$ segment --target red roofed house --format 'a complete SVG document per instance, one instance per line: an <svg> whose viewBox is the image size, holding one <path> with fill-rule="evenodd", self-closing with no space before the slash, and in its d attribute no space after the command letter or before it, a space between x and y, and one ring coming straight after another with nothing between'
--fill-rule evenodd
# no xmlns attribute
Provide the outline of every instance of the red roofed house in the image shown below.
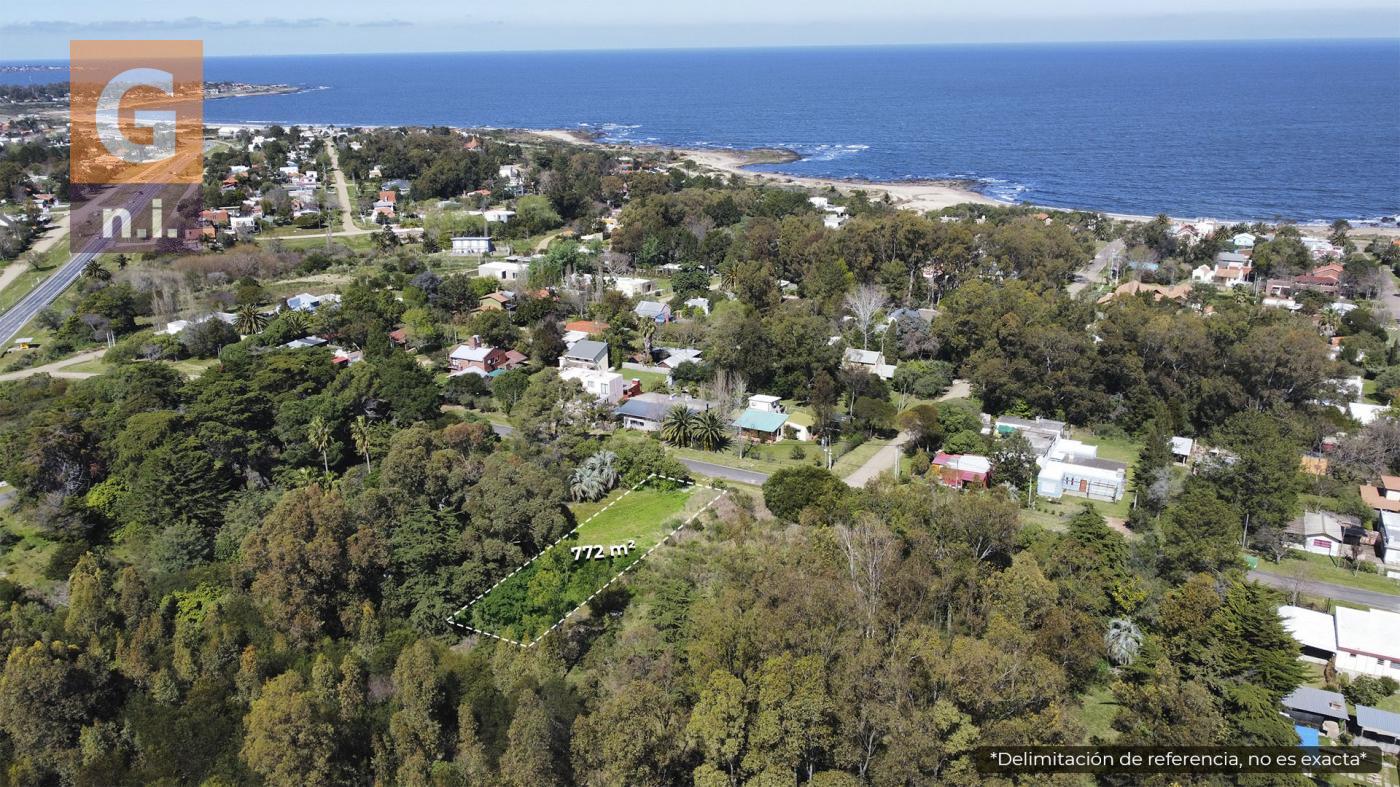
<svg viewBox="0 0 1400 787"><path fill-rule="evenodd" d="M1381 511L1400 512L1400 477L1387 475L1381 475L1378 485L1364 485L1359 488L1362 499L1370 508Z"/></svg>
<svg viewBox="0 0 1400 787"><path fill-rule="evenodd" d="M963 455L938 452L932 463L940 483L951 488L965 488L969 486L983 488L988 487L991 468L990 460L986 457L978 455Z"/></svg>
<svg viewBox="0 0 1400 787"><path fill-rule="evenodd" d="M393 190L381 190L378 195L378 200L381 201L396 204L398 193Z"/></svg>

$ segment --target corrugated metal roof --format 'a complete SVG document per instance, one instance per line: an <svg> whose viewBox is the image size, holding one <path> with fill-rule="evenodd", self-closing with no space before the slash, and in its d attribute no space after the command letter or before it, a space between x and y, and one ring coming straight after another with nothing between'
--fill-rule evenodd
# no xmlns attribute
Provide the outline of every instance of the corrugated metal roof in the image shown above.
<svg viewBox="0 0 1400 787"><path fill-rule="evenodd" d="M754 431L769 433L777 432L788 421L788 416L784 414L752 409L746 409L735 423L739 428Z"/></svg>
<svg viewBox="0 0 1400 787"><path fill-rule="evenodd" d="M1355 705L1356 724L1365 730L1376 731L1389 736L1400 737L1400 714L1362 705Z"/></svg>

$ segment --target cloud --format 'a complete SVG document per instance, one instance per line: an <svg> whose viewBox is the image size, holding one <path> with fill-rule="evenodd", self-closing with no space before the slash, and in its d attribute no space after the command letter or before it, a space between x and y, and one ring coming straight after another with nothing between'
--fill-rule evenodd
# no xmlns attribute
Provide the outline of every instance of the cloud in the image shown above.
<svg viewBox="0 0 1400 787"><path fill-rule="evenodd" d="M0 32L20 34L29 33L55 33L64 34L85 33L108 35L139 32L147 33L153 29L178 30L232 31L239 30L331 28L340 27L404 27L413 25L409 21L397 19L352 22L333 20L322 17L292 19L270 18L227 21L191 16L172 20L121 19L81 22L58 20L41 20L0 24Z"/></svg>

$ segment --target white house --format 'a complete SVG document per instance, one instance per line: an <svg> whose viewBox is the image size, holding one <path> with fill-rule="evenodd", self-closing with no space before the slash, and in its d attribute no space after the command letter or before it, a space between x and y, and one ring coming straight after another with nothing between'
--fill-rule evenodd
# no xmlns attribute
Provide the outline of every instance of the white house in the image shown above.
<svg viewBox="0 0 1400 787"><path fill-rule="evenodd" d="M1279 608L1279 614L1285 628L1304 649L1304 657L1310 660L1325 662L1329 660L1335 655L1337 648L1335 622L1332 615L1296 606L1286 605Z"/></svg>
<svg viewBox="0 0 1400 787"><path fill-rule="evenodd" d="M1343 554L1347 526L1354 526L1354 520L1345 519L1340 515L1326 511L1307 511L1299 518L1289 523L1286 531L1302 540L1296 547L1313 554L1319 554L1334 557Z"/></svg>
<svg viewBox="0 0 1400 787"><path fill-rule="evenodd" d="M488 223L508 223L516 215L515 211L504 209L488 209L486 210L476 210L468 211L468 215L477 215L482 217Z"/></svg>
<svg viewBox="0 0 1400 787"><path fill-rule="evenodd" d="M1256 242L1256 236L1251 233L1245 232L1234 235L1232 239L1233 245L1237 248L1243 248L1252 249Z"/></svg>
<svg viewBox="0 0 1400 787"><path fill-rule="evenodd" d="M523 281L528 276L528 267L523 263L507 261L490 261L480 265L477 272L477 277L490 278L498 281L511 282Z"/></svg>
<svg viewBox="0 0 1400 787"><path fill-rule="evenodd" d="M188 327L201 324L211 319L217 319L231 326L236 320L236 314L224 312L214 312L210 313L192 316L186 320L175 320L167 324L164 332L168 335L177 335Z"/></svg>
<svg viewBox="0 0 1400 787"><path fill-rule="evenodd" d="M630 297L652 294L657 289L655 284L652 280L634 277L613 277L608 280L608 286Z"/></svg>
<svg viewBox="0 0 1400 787"><path fill-rule="evenodd" d="M1126 489L1127 464L1096 457L1098 447L1063 437L1056 440L1046 455L1036 460L1041 470L1037 477L1037 495L1053 499L1068 495L1113 502L1121 499Z"/></svg>
<svg viewBox="0 0 1400 787"><path fill-rule="evenodd" d="M756 394L749 397L748 409L772 413L781 413L784 411L779 396Z"/></svg>
<svg viewBox="0 0 1400 787"><path fill-rule="evenodd" d="M466 236L451 238L451 254L460 256L467 255L484 255L490 253L495 248L490 237Z"/></svg>
<svg viewBox="0 0 1400 787"><path fill-rule="evenodd" d="M1379 520L1377 528L1380 534L1383 550L1383 560L1387 567L1387 573L1394 578L1400 578L1400 512L1381 510L1379 514Z"/></svg>
<svg viewBox="0 0 1400 787"><path fill-rule="evenodd" d="M1359 402L1351 402L1347 404L1347 413L1364 426L1373 422L1383 413L1389 410L1389 406Z"/></svg>
<svg viewBox="0 0 1400 787"><path fill-rule="evenodd" d="M843 362L847 367L860 369L884 379L892 379L896 366L887 363L883 352L853 348L846 348L843 357Z"/></svg>
<svg viewBox="0 0 1400 787"><path fill-rule="evenodd" d="M613 405L622 398L624 387L624 377L619 373L588 368L574 367L560 368L559 375L562 379L578 381L586 392L599 400Z"/></svg>
<svg viewBox="0 0 1400 787"><path fill-rule="evenodd" d="M1400 680L1400 613L1377 609L1361 610L1338 606L1335 611L1337 651L1335 663L1337 668L1345 672L1383 677L1388 676Z"/></svg>

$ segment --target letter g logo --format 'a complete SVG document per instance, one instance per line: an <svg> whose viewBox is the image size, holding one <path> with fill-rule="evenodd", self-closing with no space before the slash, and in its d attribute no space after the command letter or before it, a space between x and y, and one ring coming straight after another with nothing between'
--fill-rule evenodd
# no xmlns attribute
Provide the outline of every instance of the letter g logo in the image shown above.
<svg viewBox="0 0 1400 787"><path fill-rule="evenodd" d="M104 86L98 98L95 110L97 136L106 150L123 161L132 164L147 164L173 157L176 152L176 113L172 111L135 110L134 125L152 129L152 142L148 144L137 143L126 136L120 125L120 110L122 101L129 91L138 87L152 87L174 99L174 78L171 73L153 68L142 67L129 69L117 75Z"/></svg>

